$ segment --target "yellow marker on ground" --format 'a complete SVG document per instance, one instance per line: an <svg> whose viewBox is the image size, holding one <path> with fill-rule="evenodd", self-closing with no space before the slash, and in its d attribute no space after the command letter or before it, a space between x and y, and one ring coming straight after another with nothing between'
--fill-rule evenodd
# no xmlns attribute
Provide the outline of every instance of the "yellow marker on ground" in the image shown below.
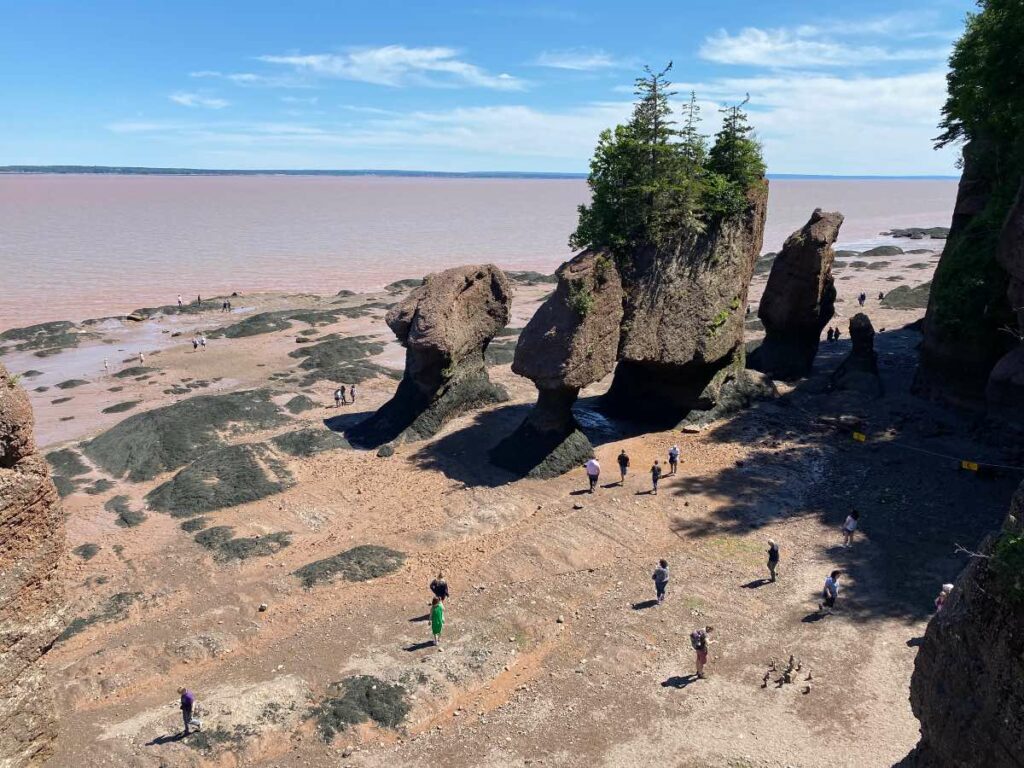
<svg viewBox="0 0 1024 768"><path fill-rule="evenodd" d="M960 464L961 468L967 470L975 472L979 471L979 464L975 462L966 460L962 460Z"/></svg>
<svg viewBox="0 0 1024 768"><path fill-rule="evenodd" d="M865 433L855 431L852 434L854 440L860 442L866 442L867 437Z"/></svg>

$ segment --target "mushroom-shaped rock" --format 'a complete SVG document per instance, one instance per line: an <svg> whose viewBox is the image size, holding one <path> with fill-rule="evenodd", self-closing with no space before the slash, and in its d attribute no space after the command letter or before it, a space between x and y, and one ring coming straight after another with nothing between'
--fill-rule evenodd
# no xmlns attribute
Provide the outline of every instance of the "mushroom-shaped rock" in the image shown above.
<svg viewBox="0 0 1024 768"><path fill-rule="evenodd" d="M553 477L578 466L593 454L592 446L580 429L571 410L580 389L603 378L613 370L618 350L623 298L621 279L611 256L603 251L587 250L562 265L556 273L558 283L555 291L536 312L519 336L512 371L533 380L539 390L537 403L517 430L494 449L492 459L496 464L519 474L537 477Z"/></svg>
<svg viewBox="0 0 1024 768"><path fill-rule="evenodd" d="M65 546L63 511L45 459L36 452L32 433L33 415L26 394L0 364L0 568L0 702L4 703L0 734L0 765L22 766L43 764L51 752L56 733L55 711L52 694L37 663L62 630L63 593L57 571Z"/></svg>
<svg viewBox="0 0 1024 768"><path fill-rule="evenodd" d="M422 284L386 315L386 321L406 350L405 372L394 397L369 418L347 431L346 435L354 445L375 446L385 443L424 439L433 435L449 420L472 409L509 399L505 390L489 380L484 359L487 345L509 320L512 290L506 275L494 265L469 265L450 269L427 276Z"/></svg>
<svg viewBox="0 0 1024 768"><path fill-rule="evenodd" d="M603 403L609 412L656 422L677 422L691 410L704 407L713 393L706 388L724 368L744 365L743 335L748 289L762 244L768 193L768 181L761 182L749 191L746 207L738 213L710 223L702 233L685 233L673 248L643 248L634 255L624 276L626 296L619 362L612 385Z"/></svg>
<svg viewBox="0 0 1024 768"><path fill-rule="evenodd" d="M816 209L803 227L789 236L774 262L758 311L766 333L764 341L748 358L748 365L777 379L791 380L809 374L818 348L821 332L833 315L836 292L831 271L834 259L833 246L843 222L843 214Z"/></svg>
<svg viewBox="0 0 1024 768"><path fill-rule="evenodd" d="M874 344L875 332L869 318L864 313L858 313L849 322L849 332L852 343L851 351L831 376L831 389L854 392L873 397L880 397L883 393Z"/></svg>

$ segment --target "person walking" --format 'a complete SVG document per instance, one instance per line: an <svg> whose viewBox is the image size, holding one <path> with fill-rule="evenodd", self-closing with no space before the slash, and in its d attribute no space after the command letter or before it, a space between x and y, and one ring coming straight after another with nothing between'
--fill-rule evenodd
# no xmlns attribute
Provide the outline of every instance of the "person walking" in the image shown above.
<svg viewBox="0 0 1024 768"><path fill-rule="evenodd" d="M356 388L355 384L351 384L349 391L350 399L351 404L355 404L356 400Z"/></svg>
<svg viewBox="0 0 1024 768"><path fill-rule="evenodd" d="M780 550L775 540L769 539L767 552L768 556L767 566L770 573L770 581L774 583L777 577L777 572L780 556Z"/></svg>
<svg viewBox="0 0 1024 768"><path fill-rule="evenodd" d="M335 389L334 393L335 408L340 408L343 395L341 389Z"/></svg>
<svg viewBox="0 0 1024 768"><path fill-rule="evenodd" d="M709 626L705 626L704 628L695 630L690 635L691 644L696 653L696 675L698 679L706 679L704 671L708 656L708 649L710 642L709 636L713 631L713 627Z"/></svg>
<svg viewBox="0 0 1024 768"><path fill-rule="evenodd" d="M195 697L193 693L184 687L177 689L180 696L180 706L184 727L184 735L190 735L190 726L201 730L201 722L193 717L193 713L195 702Z"/></svg>
<svg viewBox="0 0 1024 768"><path fill-rule="evenodd" d="M839 327L835 327L834 330L834 340L836 341L840 340L841 335L841 331Z"/></svg>
<svg viewBox="0 0 1024 768"><path fill-rule="evenodd" d="M652 576L655 585L657 602L660 604L664 602L667 585L669 581L669 567L666 559L661 559Z"/></svg>
<svg viewBox="0 0 1024 768"><path fill-rule="evenodd" d="M620 472L620 486L623 485L627 475L630 462L630 458L623 448L617 458L617 461Z"/></svg>
<svg viewBox="0 0 1024 768"><path fill-rule="evenodd" d="M443 572L439 571L437 577L431 581L429 587L434 596L442 602L449 597L449 587L443 576Z"/></svg>
<svg viewBox="0 0 1024 768"><path fill-rule="evenodd" d="M655 459L651 469L652 495L657 495L658 489L658 483L662 475L662 468L657 459Z"/></svg>
<svg viewBox="0 0 1024 768"><path fill-rule="evenodd" d="M104 370L106 374L109 374L110 369L109 366L109 360L105 357L103 361Z"/></svg>
<svg viewBox="0 0 1024 768"><path fill-rule="evenodd" d="M848 548L852 545L853 537L858 525L860 514L857 510L853 510L847 517L843 524L842 529L844 540L843 547Z"/></svg>
<svg viewBox="0 0 1024 768"><path fill-rule="evenodd" d="M199 336L199 344L203 351L205 351L207 346L207 340L204 333Z"/></svg>
<svg viewBox="0 0 1024 768"><path fill-rule="evenodd" d="M586 462L585 467L589 483L589 493L593 494L599 479L601 469L600 464L596 457L592 457Z"/></svg>
<svg viewBox="0 0 1024 768"><path fill-rule="evenodd" d="M140 352L139 355L139 363L140 365L144 365L145 361L144 353Z"/></svg>
<svg viewBox="0 0 1024 768"><path fill-rule="evenodd" d="M822 594L823 602L818 604L818 611L821 612L827 608L830 615L833 611L839 592L839 579L841 574L841 570L833 570L825 580Z"/></svg>
<svg viewBox="0 0 1024 768"><path fill-rule="evenodd" d="M177 299L177 305L179 308L183 307L183 299L181 294L178 294Z"/></svg>
<svg viewBox="0 0 1024 768"><path fill-rule="evenodd" d="M936 613L941 611L951 592L954 587L952 583L942 584L940 592L934 602Z"/></svg>
<svg viewBox="0 0 1024 768"><path fill-rule="evenodd" d="M440 638L445 622L444 605L441 599L435 596L432 600L430 616L431 618L431 628L433 640L435 647L440 647Z"/></svg>
<svg viewBox="0 0 1024 768"><path fill-rule="evenodd" d="M668 459L670 467L670 475L675 475L677 471L680 453L679 446L675 444L668 450Z"/></svg>

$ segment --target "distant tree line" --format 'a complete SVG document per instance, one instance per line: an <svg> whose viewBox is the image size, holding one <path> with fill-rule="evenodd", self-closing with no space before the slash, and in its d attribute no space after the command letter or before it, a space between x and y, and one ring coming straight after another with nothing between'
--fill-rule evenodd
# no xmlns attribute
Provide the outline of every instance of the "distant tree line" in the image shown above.
<svg viewBox="0 0 1024 768"><path fill-rule="evenodd" d="M669 249L685 236L703 232L711 224L746 208L749 188L764 177L765 167L760 147L744 109L747 101L722 109L723 123L709 148L708 137L700 132L700 109L694 92L681 109L681 122L676 121L670 101L675 94L667 77L672 63L658 73L645 66L644 74L635 81L636 100L630 121L602 132L590 164L588 183L592 192L591 204L579 206L578 226L570 238L571 248L606 247L622 261L638 248L650 245Z"/></svg>

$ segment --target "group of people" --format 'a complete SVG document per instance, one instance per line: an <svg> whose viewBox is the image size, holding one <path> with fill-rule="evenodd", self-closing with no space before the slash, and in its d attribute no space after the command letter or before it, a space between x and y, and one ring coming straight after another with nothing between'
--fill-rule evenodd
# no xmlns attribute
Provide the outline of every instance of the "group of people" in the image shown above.
<svg viewBox="0 0 1024 768"><path fill-rule="evenodd" d="M601 466L598 458L594 457L587 461L584 465L588 480L588 493L594 493L599 481L601 470ZM616 485L623 486L627 478L631 460L624 448L616 458L620 474L620 479ZM651 495L657 495L659 481L663 475L663 467L656 458L650 470L651 478ZM669 475L675 475L678 470L680 451L678 445L672 445L667 452L667 456L669 468Z"/></svg>
<svg viewBox="0 0 1024 768"><path fill-rule="evenodd" d="M192 338L191 343L192 341L193 350L196 351L200 348L205 351L207 346L207 340L204 334L198 334Z"/></svg>
<svg viewBox="0 0 1024 768"><path fill-rule="evenodd" d="M828 342L838 341L841 335L841 330L837 327L829 327L826 334Z"/></svg>
<svg viewBox="0 0 1024 768"><path fill-rule="evenodd" d="M354 404L356 401L356 387L353 383L347 390L348 398L346 395L346 386L342 384L335 390L334 395L335 407L339 407L342 405Z"/></svg>

